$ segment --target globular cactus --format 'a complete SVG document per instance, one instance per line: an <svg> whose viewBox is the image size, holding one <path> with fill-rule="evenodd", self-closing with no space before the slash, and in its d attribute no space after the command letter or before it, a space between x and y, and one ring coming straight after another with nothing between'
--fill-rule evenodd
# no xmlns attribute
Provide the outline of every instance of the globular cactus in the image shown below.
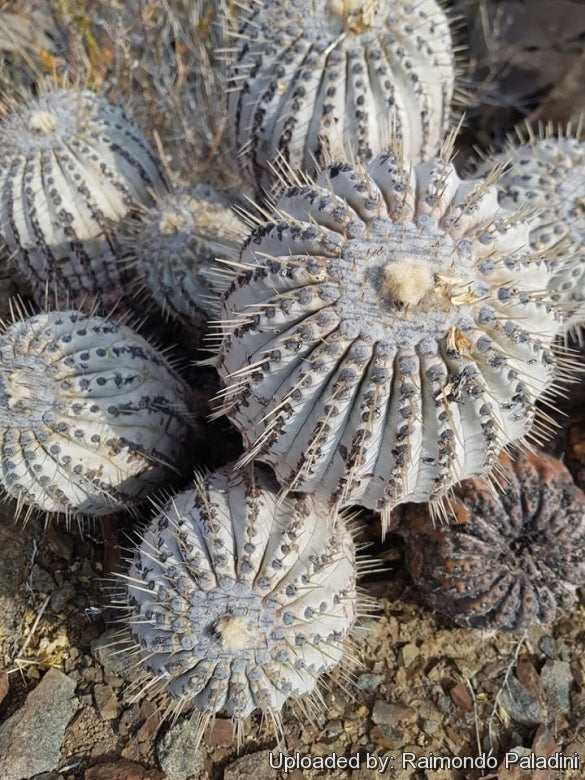
<svg viewBox="0 0 585 780"><path fill-rule="evenodd" d="M199 184L192 188L179 188L157 198L154 206L136 211L128 221L123 239L129 265L139 284L160 306L164 312L180 319L195 330L203 331L208 318L218 316L219 300L225 284L220 264L216 260L237 261L247 230L244 221L231 209L232 201L209 186Z"/></svg>
<svg viewBox="0 0 585 780"><path fill-rule="evenodd" d="M314 174L318 165L337 160L342 152L366 161L390 146L392 138L400 138L405 158L418 161L438 152L448 125L455 78L454 56L448 20L437 0L409 2L393 0L330 0L319 2L312 0L264 0L253 4L235 39L227 115L243 161L263 189L269 189L274 179L273 167L280 155L292 170Z"/></svg>
<svg viewBox="0 0 585 780"><path fill-rule="evenodd" d="M189 465L187 457L197 428L189 390L164 356L127 326L73 311L44 313L12 322L0 335L0 485L6 494L24 504L49 512L61 512L67 515L103 515L131 505L163 486Z"/></svg>
<svg viewBox="0 0 585 780"><path fill-rule="evenodd" d="M561 462L544 454L517 454L513 459L504 454L500 460L500 488L494 492L471 480L458 487L452 507L456 522L449 524L437 524L425 506L409 505L399 531L405 537L407 565L425 600L432 608L463 626L519 632L535 624L551 623L559 610L567 610L575 604L577 588L585 585L585 495L575 485L569 472Z"/></svg>
<svg viewBox="0 0 585 780"><path fill-rule="evenodd" d="M394 154L384 153L365 168L342 164L327 167L315 185L289 187L277 204L274 218L252 232L224 299L215 363L224 383L221 409L241 430L248 460L258 459L271 465L283 487L315 493L333 505L360 504L385 513L399 502L438 500L459 480L489 472L503 447L527 434L535 417L535 400L549 389L555 378L555 357L551 346L559 320L545 293L550 272L543 258L526 250L528 231L523 214L513 215L498 206L496 189L490 180L461 181L451 164L438 159L413 167L402 166Z"/></svg>
<svg viewBox="0 0 585 780"><path fill-rule="evenodd" d="M150 522L132 560L127 580L133 661L146 672L136 685L141 690L146 683L154 690L164 690L174 700L177 713L193 707L199 711L199 736L216 713L223 709L233 718L236 731L240 736L244 719L258 707L278 724L280 711L287 700L313 692L321 675L333 669L347 653L346 638L354 626L357 614L355 546L341 516L334 521L327 508L310 496L279 497L278 486L266 469L251 467L235 473L228 466L204 477L196 476L193 488L174 497Z"/></svg>
<svg viewBox="0 0 585 780"><path fill-rule="evenodd" d="M33 296L38 304L63 307L98 303L106 311L128 293L129 279L120 264L120 249L117 234L117 221L135 206L151 202L150 190L165 187L159 161L136 126L127 119L122 109L111 105L106 99L88 91L55 88L23 103L14 103L0 125L0 234L11 253L18 269L31 285Z"/></svg>
<svg viewBox="0 0 585 780"><path fill-rule="evenodd" d="M509 142L497 156L487 158L476 168L481 175L495 165L507 164L508 168L497 183L500 205L514 211L526 203L539 208L534 211L529 238L531 247L536 251L556 250L558 256L548 285L552 299L563 314L563 331L572 330L585 321L585 144L580 138L562 134L553 134L550 130L539 135L519 131L520 142Z"/></svg>

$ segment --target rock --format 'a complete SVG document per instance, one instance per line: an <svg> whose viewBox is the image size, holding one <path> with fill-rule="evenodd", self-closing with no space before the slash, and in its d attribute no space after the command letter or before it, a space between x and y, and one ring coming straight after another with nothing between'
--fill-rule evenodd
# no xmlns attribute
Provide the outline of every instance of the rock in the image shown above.
<svg viewBox="0 0 585 780"><path fill-rule="evenodd" d="M197 774L203 766L203 757L197 746L197 738L199 734L199 724L195 716L178 723L169 730L162 738L157 741L156 748L157 757L162 768L169 780L185 780L192 775Z"/></svg>
<svg viewBox="0 0 585 780"><path fill-rule="evenodd" d="M20 625L27 606L28 595L23 586L29 574L34 542L42 537L40 521L32 517L25 526L22 522L16 523L13 516L14 508L13 503L0 503L0 666L11 666L18 648L14 639L19 635L15 628Z"/></svg>
<svg viewBox="0 0 585 780"><path fill-rule="evenodd" d="M555 715L566 713L570 710L570 691L574 682L570 664L564 661L556 661L548 660L545 664L541 671L541 678L548 705L554 711Z"/></svg>
<svg viewBox="0 0 585 780"><path fill-rule="evenodd" d="M131 662L127 653L122 652L124 645L121 640L119 630L110 630L103 633L91 642L91 653L93 657L103 668L105 677L120 677L129 682L134 682L142 674L139 665ZM129 633L127 638L131 641Z"/></svg>
<svg viewBox="0 0 585 780"><path fill-rule="evenodd" d="M510 675L506 686L501 693L500 703L512 719L518 723L528 726L537 726L543 719L543 714L539 703L514 676Z"/></svg>
<svg viewBox="0 0 585 780"><path fill-rule="evenodd" d="M272 751L266 750L243 756L227 766L224 771L223 780L259 780L259 778L266 778L274 775L274 770L270 770L270 752L277 758L278 748Z"/></svg>
<svg viewBox="0 0 585 780"><path fill-rule="evenodd" d="M22 707L0 726L0 777L4 780L17 780L44 772L50 772L59 764L61 745L66 726L77 710L78 702L74 696L75 682L58 670L51 668L46 673L36 688L29 693Z"/></svg>
<svg viewBox="0 0 585 780"><path fill-rule="evenodd" d="M108 685L102 684L95 684L93 692L95 703L103 720L113 720L119 716L121 709L121 705L115 693Z"/></svg>
<svg viewBox="0 0 585 780"><path fill-rule="evenodd" d="M403 731L392 727L386 724L382 724L378 726L374 726L369 735L371 742L387 750L396 750L402 748L408 740Z"/></svg>
<svg viewBox="0 0 585 780"><path fill-rule="evenodd" d="M146 769L134 762L122 759L118 761L98 765L86 770L84 776L84 780L165 780L164 774L158 770L154 769Z"/></svg>
<svg viewBox="0 0 585 780"><path fill-rule="evenodd" d="M454 704L459 708L469 712L473 709L473 700L468 687L465 683L459 682L450 689L449 694Z"/></svg>
<svg viewBox="0 0 585 780"><path fill-rule="evenodd" d="M7 672L3 671L0 671L0 705L7 695L9 691L9 678Z"/></svg>
<svg viewBox="0 0 585 780"><path fill-rule="evenodd" d="M365 673L360 675L359 676L356 681L356 685L357 689L366 692L373 692L379 687L384 680L384 675L378 674Z"/></svg>
<svg viewBox="0 0 585 780"><path fill-rule="evenodd" d="M410 643L405 645L399 650L398 655L398 661L400 666L407 667L411 665L416 659L419 655L419 651L415 644Z"/></svg>
<svg viewBox="0 0 585 780"><path fill-rule="evenodd" d="M374 723L378 725L384 724L389 725L393 725L398 722L416 720L417 714L412 708L393 703L386 702L382 700L376 700L371 716Z"/></svg>
<svg viewBox="0 0 585 780"><path fill-rule="evenodd" d="M52 593L49 603L50 608L56 613L60 613L66 605L68 603L72 601L76 594L74 586L69 582L67 582Z"/></svg>

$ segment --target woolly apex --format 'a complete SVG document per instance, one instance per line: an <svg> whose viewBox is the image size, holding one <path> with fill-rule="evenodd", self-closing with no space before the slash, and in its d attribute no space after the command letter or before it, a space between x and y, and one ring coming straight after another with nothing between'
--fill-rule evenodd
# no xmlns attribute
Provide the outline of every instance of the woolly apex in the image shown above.
<svg viewBox="0 0 585 780"><path fill-rule="evenodd" d="M585 494L576 487L568 470L557 460L545 455L524 453L513 456L502 455L499 462L501 471L500 488L489 490L474 481L465 482L457 488L452 508L457 521L452 524L436 524L426 507L412 505L405 511L400 532L405 537L407 565L416 584L431 608L464 626L514 632L519 632L535 624L550 623L555 619L557 611L571 608L576 603L576 589L585 584Z"/></svg>
<svg viewBox="0 0 585 780"><path fill-rule="evenodd" d="M284 488L316 493L331 505L361 504L387 513L398 502L438 500L462 478L489 473L503 447L527 435L534 419L536 399L551 388L557 370L551 344L559 322L546 294L549 271L546 262L526 249L528 233L524 214L510 214L499 207L492 180L460 181L452 165L438 159L405 170L392 153L381 154L365 169L343 164L328 167L313 185L290 187L278 202L274 217L251 234L224 300L215 363L225 385L221 409L241 430L246 450L244 461L258 459L271 465Z"/></svg>
<svg viewBox="0 0 585 780"><path fill-rule="evenodd" d="M28 281L37 304L61 307L84 305L95 300L107 311L129 291L129 280L121 268L116 223L133 207L151 202L151 190L165 187L159 162L137 127L127 119L122 109L109 104L104 98L87 91L56 88L24 103L10 104L0 127L0 231L18 269Z"/></svg>
<svg viewBox="0 0 585 780"><path fill-rule="evenodd" d="M235 473L226 467L204 477L196 476L193 488L174 497L150 523L135 553L128 576L129 622L134 644L132 652L138 666L147 672L136 684L137 689L165 690L174 702L171 707L177 714L194 706L199 712L199 738L216 713L223 709L233 717L236 734L241 737L244 719L257 707L270 717L280 731L279 714L286 700L312 692L320 677L348 657L345 639L354 627L358 611L354 544L342 517L332 522L327 508L310 496L278 497L278 486L266 469L250 467Z"/></svg>
<svg viewBox="0 0 585 780"><path fill-rule="evenodd" d="M44 313L12 322L0 335L0 485L6 494L17 499L20 507L25 504L49 512L62 512L68 515L104 515L136 503L172 480L184 469L196 430L190 392L163 355L127 326L74 311Z"/></svg>
<svg viewBox="0 0 585 780"><path fill-rule="evenodd" d="M330 0L321 3L314 0L264 0L252 4L234 41L228 116L242 159L260 186L267 190L274 181L273 165L282 157L292 169L313 174L318 166L349 155L367 161L388 147L395 136L401 140L406 158L419 161L437 152L447 129L456 71L448 19L436 0L409 2L390 0Z"/></svg>
<svg viewBox="0 0 585 780"><path fill-rule="evenodd" d="M495 165L508 163L508 168L497 183L500 203L503 207L514 210L525 204L531 204L534 211L530 234L530 244L537 252L555 249L558 255L549 284L552 299L563 314L563 330L567 331L578 326L585 321L585 144L578 130L577 137L562 134L554 135L550 126L537 137L530 129L518 131L518 140L510 141L498 155L487 158L478 167L478 173L483 174Z"/></svg>
<svg viewBox="0 0 585 780"><path fill-rule="evenodd" d="M219 314L219 299L226 285L217 259L237 260L248 229L232 208L234 200L206 185L199 184L194 187L176 189L157 197L154 207L140 209L127 220L123 232L123 243L129 266L137 277L142 290L154 298L164 312L179 318L196 330L204 330L208 318Z"/></svg>

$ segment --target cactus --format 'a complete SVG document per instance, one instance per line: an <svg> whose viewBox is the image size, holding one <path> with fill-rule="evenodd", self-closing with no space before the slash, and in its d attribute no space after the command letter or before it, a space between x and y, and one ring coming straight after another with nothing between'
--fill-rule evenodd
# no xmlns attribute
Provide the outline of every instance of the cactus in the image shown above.
<svg viewBox="0 0 585 780"><path fill-rule="evenodd" d="M183 471L196 427L188 389L163 355L127 326L73 311L44 313L13 322L0 334L0 484L6 494L26 505L49 512L61 512L70 515L103 515L136 503Z"/></svg>
<svg viewBox="0 0 585 780"><path fill-rule="evenodd" d="M281 155L292 170L314 174L317 166L339 159L341 151L366 161L386 149L395 136L401 139L405 157L418 161L438 152L448 124L455 77L454 58L448 20L436 0L411 3L393 0L330 0L320 3L310 0L265 0L253 4L235 39L227 115L244 163L264 190L274 182L274 165Z"/></svg>
<svg viewBox="0 0 585 780"><path fill-rule="evenodd" d="M549 128L538 136L531 132L518 131L520 143L509 142L499 154L488 157L476 168L481 175L497 164L510 164L498 182L499 200L502 207L516 210L524 204L541 205L532 218L529 240L534 251L556 250L558 256L548 285L552 299L563 315L563 332L574 330L585 321L585 215L583 194L585 185L585 143L578 137L563 134L553 135Z"/></svg>
<svg viewBox="0 0 585 780"><path fill-rule="evenodd" d="M133 270L141 284L166 313L179 318L196 330L204 331L208 317L218 316L219 300L225 284L217 258L233 261L238 259L241 245L247 232L244 223L230 207L230 200L210 187L199 184L192 188L180 188L158 198L154 206L135 213L129 221L123 241Z"/></svg>
<svg viewBox="0 0 585 780"><path fill-rule="evenodd" d="M109 104L104 98L87 91L56 88L24 103L15 103L0 125L0 232L19 270L31 285L33 297L40 306L59 307L93 305L95 299L105 312L128 293L129 279L120 266L120 249L116 230L118 220L137 205L151 203L150 190L165 187L159 162L136 126L127 119L122 109Z"/></svg>
<svg viewBox="0 0 585 780"><path fill-rule="evenodd" d="M145 678L155 690L165 690L174 701L177 713L193 706L199 711L199 736L217 711L224 710L234 719L235 729L240 736L244 719L257 707L277 722L284 703L291 697L306 695L315 688L319 677L340 663L346 651L344 640L355 625L357 610L355 553L352 539L341 517L334 523L327 508L308 496L278 497L278 486L266 469L251 467L233 474L229 466L203 477L196 476L193 488L174 497L151 521L133 557L128 576L129 623L133 641L133 656L145 671Z"/></svg>
<svg viewBox="0 0 585 780"><path fill-rule="evenodd" d="M528 229L523 214L510 214L497 205L497 191L490 180L461 181L450 163L435 159L415 167L401 166L395 154L379 155L366 169L345 164L329 166L314 185L289 187L277 204L275 216L251 233L224 299L215 363L225 385L220 408L241 430L246 450L244 461L258 459L271 465L284 488L316 493L331 504L357 503L383 512L387 523L389 510L399 502L440 499L459 480L489 472L503 447L527 434L535 417L535 400L552 386L556 371L552 343L559 319L545 295L550 270L542 257L526 251Z"/></svg>
<svg viewBox="0 0 585 780"><path fill-rule="evenodd" d="M504 454L500 460L502 488L489 491L471 480L459 486L452 506L456 520L453 524L436 524L425 506L412 505L407 508L399 531L405 537L407 566L429 606L463 626L519 632L535 624L552 623L558 611L571 608L577 600L576 589L585 584L585 495L574 483L566 467L556 459L542 454L518 453L512 458Z"/></svg>

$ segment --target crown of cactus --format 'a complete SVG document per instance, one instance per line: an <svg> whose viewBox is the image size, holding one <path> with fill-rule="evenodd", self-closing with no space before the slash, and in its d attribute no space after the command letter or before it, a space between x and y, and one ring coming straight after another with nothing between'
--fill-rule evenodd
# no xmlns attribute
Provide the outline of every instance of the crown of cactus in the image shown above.
<svg viewBox="0 0 585 780"><path fill-rule="evenodd" d="M19 270L31 285L33 297L39 305L79 306L96 301L107 310L128 292L129 279L119 262L121 254L116 230L119 219L138 204L151 203L150 190L165 187L160 164L137 127L127 119L122 109L112 105L104 98L87 91L55 89L26 102L13 104L0 125L0 232Z"/></svg>
<svg viewBox="0 0 585 780"><path fill-rule="evenodd" d="M548 456L517 453L513 459L506 455L500 457L502 488L490 491L470 480L458 487L452 507L456 520L453 524L437 524L424 506L411 505L406 511L400 530L405 537L407 563L414 580L432 608L465 626L515 632L536 624L553 622L558 609L572 608L576 600L576 589L585 584L585 494L576 487L568 470L557 460Z"/></svg>
<svg viewBox="0 0 585 780"><path fill-rule="evenodd" d="M237 35L231 68L231 88L227 113L243 160L261 186L268 190L274 179L272 167L280 154L293 170L314 173L316 166L339 157L341 149L354 158L368 160L388 147L393 136L401 139L405 156L416 161L437 153L448 124L455 77L454 58L448 20L436 0L409 2L390 0L329 0L320 3L313 0L264 0L253 4Z"/></svg>
<svg viewBox="0 0 585 780"><path fill-rule="evenodd" d="M358 503L384 512L400 501L438 499L460 479L489 472L503 446L526 435L535 416L535 400L550 387L555 375L555 359L551 345L559 320L545 293L550 271L541 257L526 250L528 230L522 215L516 216L498 207L496 190L490 180L460 181L452 165L437 158L413 168L402 168L394 154L384 153L363 169L344 164L327 167L315 185L289 187L277 204L275 217L251 233L224 299L216 365L225 384L221 410L240 428L247 452L244 460L258 459L272 465L283 487L315 493L334 504Z"/></svg>
<svg viewBox="0 0 585 780"><path fill-rule="evenodd" d="M203 477L196 477L193 488L174 497L150 523L132 561L128 577L129 619L136 657L154 688L164 689L176 703L177 712L193 706L200 711L200 735L210 719L223 708L232 716L238 734L246 717L257 707L277 721L287 699L306 694L316 688L319 677L337 665L348 651L344 639L353 628L357 613L355 546L341 516L334 523L327 508L310 496L280 497L275 479L261 468L250 468L234 473L227 467Z"/></svg>
<svg viewBox="0 0 585 780"><path fill-rule="evenodd" d="M154 206L135 212L129 220L123 242L131 265L139 280L164 311L179 318L196 329L204 329L208 317L217 315L219 311L219 300L225 284L220 267L215 263L215 259L237 260L247 231L244 223L230 207L230 199L206 185L199 184L192 188L179 188L157 198Z"/></svg>
<svg viewBox="0 0 585 780"><path fill-rule="evenodd" d="M13 322L0 335L0 484L7 495L38 509L70 515L102 515L133 504L169 481L183 468L196 429L189 391L162 354L125 325L72 311L44 313Z"/></svg>
<svg viewBox="0 0 585 780"><path fill-rule="evenodd" d="M560 135L554 136L547 132L538 137L531 133L522 143L510 143L496 156L485 159L479 170L480 174L499 164L508 164L508 168L497 182L500 203L504 208L517 209L524 204L538 205L532 218L529 240L532 249L545 251L555 248L558 254L549 283L550 296L563 314L563 330L571 330L585 321L585 142L574 137Z"/></svg>

